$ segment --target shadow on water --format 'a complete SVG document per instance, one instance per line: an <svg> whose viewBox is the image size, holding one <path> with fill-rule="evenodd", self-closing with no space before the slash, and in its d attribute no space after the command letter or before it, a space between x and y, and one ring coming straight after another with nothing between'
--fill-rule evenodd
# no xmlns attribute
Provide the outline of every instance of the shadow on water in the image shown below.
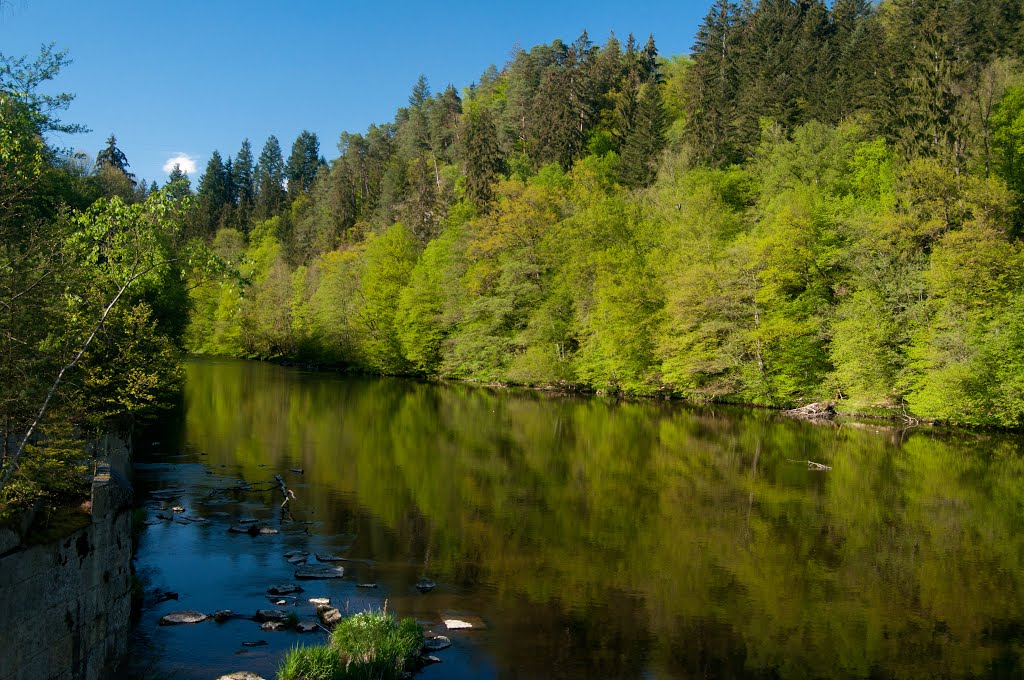
<svg viewBox="0 0 1024 680"><path fill-rule="evenodd" d="M262 631L250 621L158 629L155 619L174 608L250 612L267 606L265 588L292 576L281 553L298 548L347 556L345 580L308 587L306 596L326 593L351 610L381 606L438 627L444 611L481 617L487 630L450 633L455 643L422 677L579 678L1015 677L1024 673L1020 658L1024 632L1021 580L1024 570L1024 465L1017 441L1009 437L903 432L874 425L814 426L782 419L772 412L554 396L543 393L336 376L243 361L195 359L188 367L183 419L165 423L136 473L142 490L185 487L182 500L149 502L151 514L178 501L203 522L151 521L142 538L137 562L150 590L178 590L180 601L150 605L139 628L141 664L172 677L207 678L244 667L271 676L283 649L316 638ZM281 522L279 492L212 491L271 479L281 472L298 497L290 505L295 522ZM257 538L228 534L225 528L247 516L280 528L281 534ZM438 582L438 589L421 595L413 586L424 575ZM829 471L809 470L807 459L831 466ZM268 641L264 648L239 647L249 639Z"/></svg>

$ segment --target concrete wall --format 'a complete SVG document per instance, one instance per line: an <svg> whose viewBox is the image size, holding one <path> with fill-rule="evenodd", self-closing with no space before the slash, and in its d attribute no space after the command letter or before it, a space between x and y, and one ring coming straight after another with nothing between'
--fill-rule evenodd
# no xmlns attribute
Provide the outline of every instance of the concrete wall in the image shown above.
<svg viewBox="0 0 1024 680"><path fill-rule="evenodd" d="M98 680L110 677L126 652L129 633L131 601L131 526L132 490L114 462L114 471L108 463L99 467L92 486L92 524L56 542L42 545L8 547L0 557L0 680Z"/></svg>

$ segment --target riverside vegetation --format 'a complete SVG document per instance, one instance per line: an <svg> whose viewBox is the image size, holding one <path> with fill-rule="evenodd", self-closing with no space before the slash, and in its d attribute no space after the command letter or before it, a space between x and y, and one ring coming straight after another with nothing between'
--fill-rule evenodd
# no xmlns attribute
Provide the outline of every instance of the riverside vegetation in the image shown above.
<svg viewBox="0 0 1024 680"><path fill-rule="evenodd" d="M0 56L0 523L15 519L25 508L41 508L44 517L65 504L82 500L88 489L85 443L107 428L130 425L134 419L171 402L181 380L180 356L188 307L187 281L200 281L199 268L214 273L214 260L200 241L186 243L179 228L189 204L174 186L150 193L138 189L113 135L94 163L46 142L47 134L82 132L82 126L62 122L58 116L74 99L70 94L43 95L44 86L68 63L66 54L46 45L35 60Z"/></svg>
<svg viewBox="0 0 1024 680"><path fill-rule="evenodd" d="M279 142L271 136L257 160L247 139L233 158L214 152L201 179L187 230L235 266L246 283L194 288L186 343L194 352L326 363L374 373L406 374L776 406L832 401L842 410L971 425L1017 427L1024 425L1024 299L1021 295L1021 194L1024 184L1024 82L1021 77L1021 10L1018 2L934 0L885 2L764 0L756 3L718 0L702 22L690 57L662 58L652 40L593 44L587 35L519 51L501 70L491 67L460 93L450 86L433 95L422 77L392 122L340 137L338 158L327 164L314 134L302 132L285 162Z"/></svg>
<svg viewBox="0 0 1024 680"><path fill-rule="evenodd" d="M1024 311L1020 240L1024 183L1024 97L1022 11L1017 1L812 0L715 1L700 27L690 57L659 57L654 38L593 44L588 36L519 50L500 70L492 66L460 93L450 85L434 95L422 76L393 121L340 137L338 158L327 164L312 133L298 135L287 161L273 136L256 158L247 139L233 158L214 152L193 196L189 178L177 169L163 188L135 179L113 134L93 163L46 142L48 133L81 131L58 117L73 97L41 93L68 60L49 46L34 60L5 57L0 62L0 308L0 513L76 495L82 487L81 442L114 419L130 419L166 401L180 380L180 350L255 357L286 357L377 373L423 375L779 406L829 400L848 411L887 413L964 425L1019 427L1024 423Z"/></svg>

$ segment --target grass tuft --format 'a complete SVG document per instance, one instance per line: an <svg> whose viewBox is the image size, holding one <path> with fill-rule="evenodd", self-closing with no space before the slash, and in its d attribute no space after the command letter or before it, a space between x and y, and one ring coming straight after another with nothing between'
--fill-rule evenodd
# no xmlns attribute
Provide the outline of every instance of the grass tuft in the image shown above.
<svg viewBox="0 0 1024 680"><path fill-rule="evenodd" d="M314 647L299 647L292 649L284 659L278 671L278 680L398 680L403 670L413 667L423 643L422 631L413 618L406 618L399 622L385 611L374 612L370 611L356 614L342 620L334 630L328 644Z"/></svg>

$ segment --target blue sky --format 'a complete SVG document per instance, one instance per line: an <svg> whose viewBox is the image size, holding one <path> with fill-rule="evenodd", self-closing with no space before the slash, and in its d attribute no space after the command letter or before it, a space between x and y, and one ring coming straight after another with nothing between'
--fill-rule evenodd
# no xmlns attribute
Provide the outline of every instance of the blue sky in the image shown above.
<svg viewBox="0 0 1024 680"><path fill-rule="evenodd" d="M434 92L450 82L460 89L474 81L492 63L501 68L516 44L527 48L559 38L571 42L585 27L594 41L602 44L612 30L622 41L632 31L642 43L651 32L662 54L686 54L711 0L695 2L579 1L459 2L266 2L259 0L88 2L65 0L0 0L0 51L9 56L35 55L42 43L54 42L74 59L50 90L76 93L76 99L64 120L86 124L93 132L55 140L59 145L80 149L93 158L112 131L137 177L165 182L164 163L173 156L184 153L198 164L191 176L195 184L214 148L226 156L236 154L243 138L249 138L257 155L269 134L276 134L286 154L303 128L316 132L327 159L337 157L336 144L341 131L362 132L369 124L387 122L405 101L420 72L426 74Z"/></svg>

